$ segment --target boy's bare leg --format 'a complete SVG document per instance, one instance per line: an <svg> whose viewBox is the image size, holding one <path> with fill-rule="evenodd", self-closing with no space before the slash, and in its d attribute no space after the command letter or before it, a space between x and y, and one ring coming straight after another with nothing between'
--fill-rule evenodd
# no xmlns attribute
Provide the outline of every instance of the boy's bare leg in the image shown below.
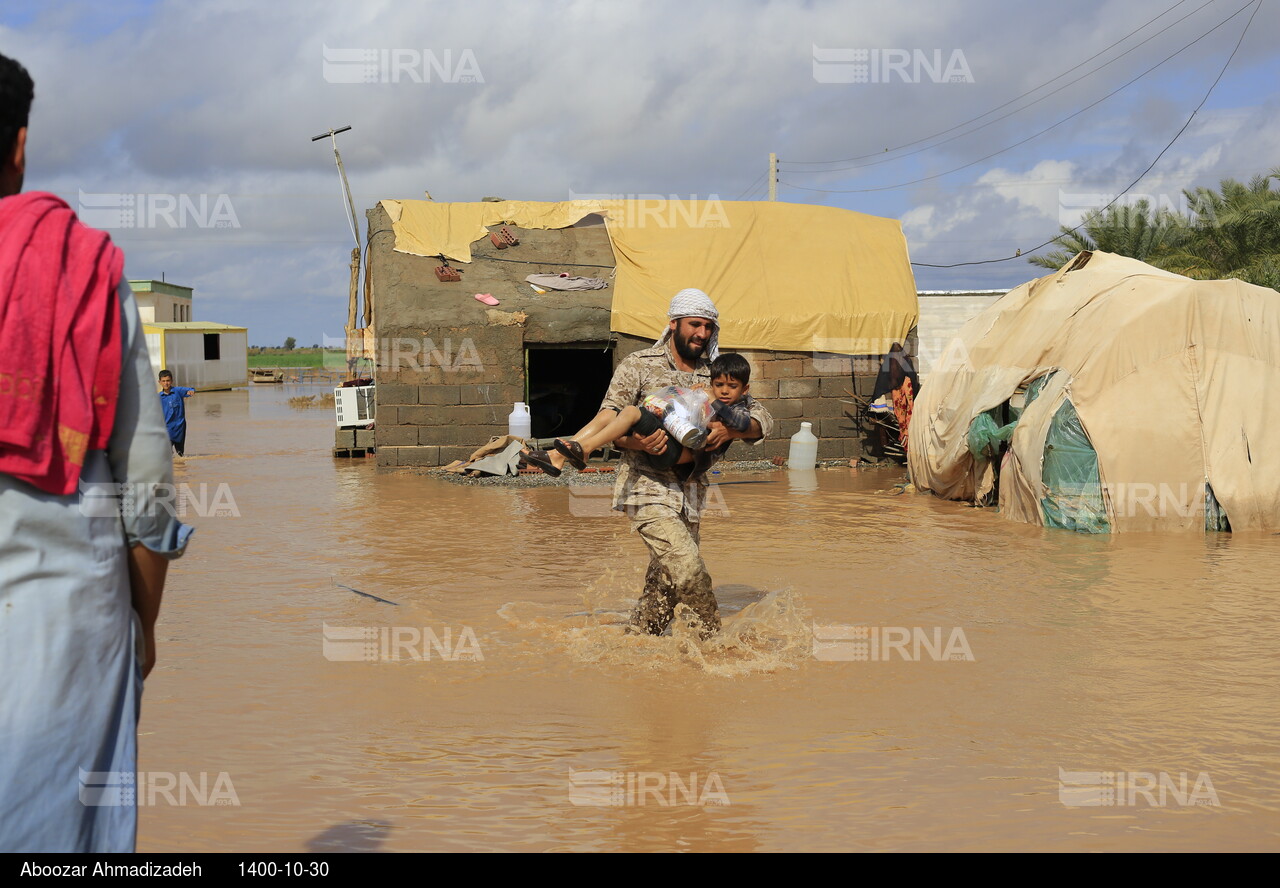
<svg viewBox="0 0 1280 888"><path fill-rule="evenodd" d="M608 426L619 416L620 412L609 409L602 410L585 426L572 436L563 438L563 440L575 440L582 441L584 437L596 435L602 429ZM637 409L639 408L624 408L624 410Z"/></svg>
<svg viewBox="0 0 1280 888"><path fill-rule="evenodd" d="M585 426L572 436L565 436L561 440L583 440L584 436L595 436L599 431L614 422L619 413L611 409L602 410ZM547 451L547 457L556 468L563 470L567 460L565 455L550 447ZM584 453L588 454L592 452L584 447ZM638 411L635 415L638 419Z"/></svg>
<svg viewBox="0 0 1280 888"><path fill-rule="evenodd" d="M588 456L595 450L628 433L640 417L640 407L628 406L615 414L613 411L602 411L610 414L608 423L595 430L590 431L586 428L573 438L581 445L584 456Z"/></svg>

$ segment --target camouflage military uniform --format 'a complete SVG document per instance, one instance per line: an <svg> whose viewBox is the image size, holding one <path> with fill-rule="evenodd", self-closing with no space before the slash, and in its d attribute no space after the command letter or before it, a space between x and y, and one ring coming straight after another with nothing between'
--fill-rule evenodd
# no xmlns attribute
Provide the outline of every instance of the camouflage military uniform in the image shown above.
<svg viewBox="0 0 1280 888"><path fill-rule="evenodd" d="M676 603L684 603L702 619L704 635L721 628L711 580L699 550L700 516L707 499L706 471L724 456L723 447L717 452L701 452L694 463L659 470L651 465L643 451L624 450L614 487L613 509L626 512L650 551L651 560L646 577L645 589L631 617L630 625L641 631L660 635L672 620ZM617 368L601 407L617 410L630 405L638 405L646 393L672 385L688 387L710 386L710 363L700 358L693 372L678 370L672 359L669 342L630 354ZM770 433L774 421L760 402L748 400L751 417L760 423L762 438L748 443L756 444Z"/></svg>

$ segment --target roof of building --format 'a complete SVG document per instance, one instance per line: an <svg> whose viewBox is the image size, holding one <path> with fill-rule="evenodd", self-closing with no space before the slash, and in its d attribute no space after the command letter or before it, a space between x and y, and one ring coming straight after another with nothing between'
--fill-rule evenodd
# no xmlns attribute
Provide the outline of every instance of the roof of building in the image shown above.
<svg viewBox="0 0 1280 888"><path fill-rule="evenodd" d="M144 328L180 332L214 332L247 331L247 327L200 321L190 321L186 322L144 322Z"/></svg>
<svg viewBox="0 0 1280 888"><path fill-rule="evenodd" d="M594 298L610 307L609 329L621 333L654 338L666 327L669 302L678 291L692 286L710 293L720 311L722 347L864 354L886 352L890 343L903 340L919 315L916 292L900 222L834 208L776 202L722 202L718 200L585 200L554 203L513 201L446 204L423 200L381 201L394 251L418 257L418 270L396 268L400 280L384 282L402 288L409 278L426 279L445 256L464 266L456 294L489 292L507 306L506 297L529 292L527 283L505 292L475 288L486 275L468 273L491 260L516 266L516 280L550 263L524 234L531 230L556 231L569 241L590 232L610 258L599 269L568 262L562 273L607 279L610 288ZM490 228L504 225L517 231L522 244L495 257L488 248ZM574 224L590 214L607 214L610 226L575 229ZM440 306L458 315L468 303L454 295ZM575 302L585 300L581 293L594 291L572 291Z"/></svg>
<svg viewBox="0 0 1280 888"><path fill-rule="evenodd" d="M180 298L192 298L193 288L162 281L148 280L128 280L129 286L136 293L156 293L168 295Z"/></svg>

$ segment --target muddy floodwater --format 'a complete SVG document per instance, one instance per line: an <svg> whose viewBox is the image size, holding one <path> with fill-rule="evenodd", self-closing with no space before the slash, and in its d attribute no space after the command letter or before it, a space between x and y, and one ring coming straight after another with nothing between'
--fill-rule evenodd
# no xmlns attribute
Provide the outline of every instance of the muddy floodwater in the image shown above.
<svg viewBox="0 0 1280 888"><path fill-rule="evenodd" d="M646 551L622 518L601 507L602 488L480 489L332 457L333 410L290 408L287 397L319 390L266 386L197 396L188 402L188 458L176 468L196 537L171 572L158 630L159 664L146 686L141 726L139 851L673 850L678 851L978 850L1276 850L1280 841L1280 535L1140 535L1093 537L1015 525L995 514L921 496L888 496L902 470L823 469L806 478L780 472L718 475L702 543L726 622L723 635L702 646L680 628L665 638L623 637L617 625L640 590Z"/></svg>

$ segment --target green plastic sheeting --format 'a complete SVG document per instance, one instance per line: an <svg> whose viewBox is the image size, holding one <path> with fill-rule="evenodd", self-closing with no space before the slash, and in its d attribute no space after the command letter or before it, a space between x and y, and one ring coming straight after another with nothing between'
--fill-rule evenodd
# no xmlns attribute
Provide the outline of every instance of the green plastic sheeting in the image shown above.
<svg viewBox="0 0 1280 888"><path fill-rule="evenodd" d="M1051 421L1046 440L1042 473L1046 494L1041 501L1046 526L1056 527L1086 533L1107 533L1111 530L1104 506L1097 454L1084 431L1077 412L1070 400L1064 400Z"/></svg>
<svg viewBox="0 0 1280 888"><path fill-rule="evenodd" d="M1206 532L1231 532L1230 522L1225 511L1217 499L1212 487L1206 483L1205 488L1205 519L1204 523Z"/></svg>
<svg viewBox="0 0 1280 888"><path fill-rule="evenodd" d="M999 452L999 444L1008 441L1017 425L1017 420L999 427L990 410L977 416L972 422L968 431L967 444L970 454L976 459L993 460Z"/></svg>
<svg viewBox="0 0 1280 888"><path fill-rule="evenodd" d="M1024 398L1024 411L1038 397L1048 381L1056 374L1051 372L1036 378L1028 386Z"/></svg>

